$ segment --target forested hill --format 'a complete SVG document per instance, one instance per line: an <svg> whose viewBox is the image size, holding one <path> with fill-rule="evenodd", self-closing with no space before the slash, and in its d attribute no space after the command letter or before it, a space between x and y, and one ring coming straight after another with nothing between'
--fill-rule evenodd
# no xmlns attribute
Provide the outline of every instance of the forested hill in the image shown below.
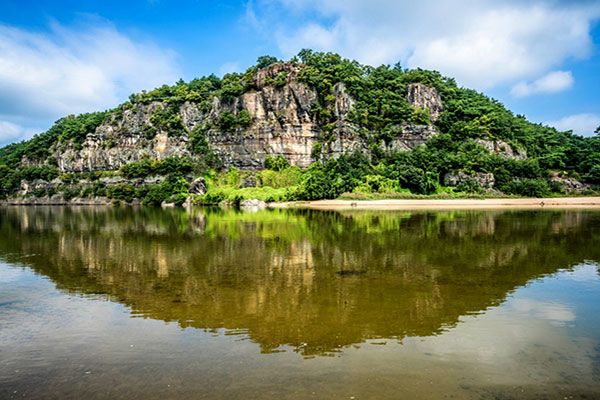
<svg viewBox="0 0 600 400"><path fill-rule="evenodd" d="M0 149L0 196L12 199L104 199L128 202L139 200L147 204L180 203L189 198L204 204L228 200L238 202L243 199L284 200L334 198L343 195L353 197L396 197L433 194L450 197L476 194L493 195L547 196L553 194L594 193L600 183L600 136L586 138L527 121L523 116L513 114L497 101L459 85L435 71L401 69L401 65L370 67L334 54L304 50L287 62L264 56L244 73L230 73L220 78L212 75L131 95L128 101L111 110L61 118L47 131L32 138Z"/></svg>

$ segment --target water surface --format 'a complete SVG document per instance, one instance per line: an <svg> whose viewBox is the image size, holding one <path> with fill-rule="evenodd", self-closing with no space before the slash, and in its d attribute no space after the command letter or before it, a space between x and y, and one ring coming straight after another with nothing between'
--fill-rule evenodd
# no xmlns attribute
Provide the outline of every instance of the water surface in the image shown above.
<svg viewBox="0 0 600 400"><path fill-rule="evenodd" d="M554 211L332 212L277 210L247 213L201 209L191 211L105 208L0 207L0 398L108 399L229 398L331 399L426 398L484 399L529 398L600 398L600 211Z"/></svg>

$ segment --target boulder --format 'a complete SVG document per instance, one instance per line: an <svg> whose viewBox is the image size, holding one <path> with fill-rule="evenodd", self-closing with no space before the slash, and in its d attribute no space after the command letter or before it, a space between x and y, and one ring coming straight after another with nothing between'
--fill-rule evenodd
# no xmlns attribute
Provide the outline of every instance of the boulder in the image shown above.
<svg viewBox="0 0 600 400"><path fill-rule="evenodd" d="M189 187L189 191L191 194L202 195L206 193L206 183L204 178L203 177L199 177L193 181L192 182Z"/></svg>
<svg viewBox="0 0 600 400"><path fill-rule="evenodd" d="M247 211L256 211L264 209L267 207L267 204L263 201L255 199L247 199L249 200L245 200L240 203L240 209Z"/></svg>

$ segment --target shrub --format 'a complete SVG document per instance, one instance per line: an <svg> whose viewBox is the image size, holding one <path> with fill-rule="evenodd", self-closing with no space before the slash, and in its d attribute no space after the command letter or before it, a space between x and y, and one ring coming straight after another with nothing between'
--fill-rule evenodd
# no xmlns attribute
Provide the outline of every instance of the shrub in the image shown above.
<svg viewBox="0 0 600 400"><path fill-rule="evenodd" d="M135 188L131 185L123 183L120 183L110 186L106 189L106 196L112 199L124 201L130 203L135 197L136 192Z"/></svg>
<svg viewBox="0 0 600 400"><path fill-rule="evenodd" d="M368 194L375 193L392 193L398 191L397 182L385 177L378 175L367 175L364 180L361 184L354 188L353 192L360 193Z"/></svg>
<svg viewBox="0 0 600 400"><path fill-rule="evenodd" d="M69 186L62 189L62 195L64 199L64 200L68 201L80 195L81 191L82 190L78 187Z"/></svg>
<svg viewBox="0 0 600 400"><path fill-rule="evenodd" d="M397 172L400 187L408 189L413 193L422 194L430 194L435 192L439 184L439 179L437 174L433 172L425 172L423 169L409 165L399 166L398 174Z"/></svg>
<svg viewBox="0 0 600 400"><path fill-rule="evenodd" d="M332 183L319 163L313 163L306 172L297 194L299 199L306 200L327 199L336 197L332 187Z"/></svg>
<svg viewBox="0 0 600 400"><path fill-rule="evenodd" d="M529 197L546 197L551 195L550 186L546 180L538 179L514 179L508 184L501 188L505 193L519 195Z"/></svg>
<svg viewBox="0 0 600 400"><path fill-rule="evenodd" d="M477 194L481 194L485 192L484 188L481 185L477 180L472 178L468 178L459 183L456 187L456 190L460 192Z"/></svg>
<svg viewBox="0 0 600 400"><path fill-rule="evenodd" d="M222 165L221 161L217 153L210 147L207 137L207 133L210 128L206 125L199 125L194 128L190 134L189 146L192 154L198 155L202 157L203 167L208 168L220 168Z"/></svg>
<svg viewBox="0 0 600 400"><path fill-rule="evenodd" d="M56 167L48 166L32 166L28 167L24 167L20 169L20 178L30 181L38 179L49 181L54 179L59 176L59 172Z"/></svg>
<svg viewBox="0 0 600 400"><path fill-rule="evenodd" d="M160 184L149 186L142 200L142 204L156 206L160 206L162 202L173 202L181 204L183 203L189 194L188 189L188 184L185 179L172 176Z"/></svg>
<svg viewBox="0 0 600 400"><path fill-rule="evenodd" d="M288 161L284 156L280 155L276 156L277 157L267 156L265 159L265 168L269 170L278 171L280 171L284 169L289 167L290 165Z"/></svg>
<svg viewBox="0 0 600 400"><path fill-rule="evenodd" d="M168 157L162 160L155 160L145 159L138 162L133 162L123 165L120 169L120 174L129 179L136 178L142 178L153 175L166 175L173 174L184 175L193 172L193 165L192 160L188 157Z"/></svg>
<svg viewBox="0 0 600 400"><path fill-rule="evenodd" d="M257 173L257 178L259 186L277 188L281 188L299 185L302 179L302 171L296 167L290 167L277 171L268 169Z"/></svg>

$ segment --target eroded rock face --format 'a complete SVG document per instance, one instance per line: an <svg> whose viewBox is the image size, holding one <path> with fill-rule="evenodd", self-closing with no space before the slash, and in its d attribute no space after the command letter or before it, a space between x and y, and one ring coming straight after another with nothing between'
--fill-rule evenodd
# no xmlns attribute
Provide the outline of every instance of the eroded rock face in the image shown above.
<svg viewBox="0 0 600 400"><path fill-rule="evenodd" d="M470 181L474 181L478 183L482 188L487 189L492 189L495 183L495 176L491 173L485 173L479 172L472 174L468 174L461 171L456 172L448 173L444 176L444 184L447 186L452 186L454 187L466 182Z"/></svg>
<svg viewBox="0 0 600 400"><path fill-rule="evenodd" d="M300 68L293 64L277 63L254 73L254 89L228 101L214 97L208 110L193 102L184 102L178 111L185 132L175 135L154 126L152 122L152 114L167 106L157 101L146 104L137 104L121 113L117 113L89 134L81 147L77 148L69 144L60 144L54 152L59 168L63 171L74 172L96 170L115 170L125 164L146 158L161 159L171 156L196 156L190 150L188 134L198 127L212 127L206 131L207 142L213 151L219 156L225 167L234 166L243 169L263 169L266 157L282 155L293 165L305 167L317 159L323 160L356 151L367 153L368 142L355 126L348 121L348 115L355 103L342 82L334 86L333 110L336 121L332 141L325 143L321 140L323 132L311 109L319 101L315 90L296 79ZM397 137L384 148L388 150L408 150L424 143L437 132L433 125L418 125L404 124L398 127ZM442 110L441 99L436 89L420 84L413 84L408 87L407 98L413 106L429 109L432 121L436 120ZM218 128L219 117L226 111L237 117L245 110L252 119L248 126L227 131ZM153 131L153 135L148 134L149 129Z"/></svg>
<svg viewBox="0 0 600 400"><path fill-rule="evenodd" d="M476 142L485 148L490 152L501 156L506 158L510 158L519 160L523 160L527 158L527 154L525 150L515 149L507 143L503 141L499 140L491 140L477 139Z"/></svg>
<svg viewBox="0 0 600 400"><path fill-rule="evenodd" d="M407 86L407 99L413 106L429 110L431 121L435 123L443 110L443 105L441 97L437 89L428 86L421 83L414 83Z"/></svg>
<svg viewBox="0 0 600 400"><path fill-rule="evenodd" d="M399 128L400 132L396 138L389 143L385 148L389 151L407 151L425 143L432 137L438 133L435 127L431 125L422 125L404 124Z"/></svg>
<svg viewBox="0 0 600 400"><path fill-rule="evenodd" d="M80 150L70 145L60 145L55 150L55 155L59 168L63 171L75 172L99 170L114 170L127 163L140 160L144 158L161 159L171 156L189 156L188 143L188 137L184 135L172 136L158 128L156 135L152 138L147 138L143 132L143 127L151 125L150 118L157 109L164 108L164 104L156 102L145 105L137 104L134 108L123 111L122 116L114 116L108 121L99 126L95 132L88 134Z"/></svg>
<svg viewBox="0 0 600 400"><path fill-rule="evenodd" d="M550 181L558 185L562 190L564 192L568 194L581 193L590 188L591 185L585 184L574 178L570 177L562 176L558 173L553 173L550 177Z"/></svg>

